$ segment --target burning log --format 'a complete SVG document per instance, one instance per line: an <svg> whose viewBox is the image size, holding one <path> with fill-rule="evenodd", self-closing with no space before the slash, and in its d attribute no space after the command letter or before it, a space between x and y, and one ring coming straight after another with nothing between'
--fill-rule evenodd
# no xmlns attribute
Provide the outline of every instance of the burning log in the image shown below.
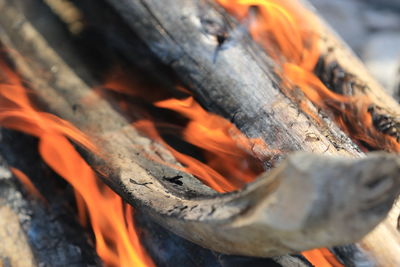
<svg viewBox="0 0 400 267"><path fill-rule="evenodd" d="M0 235L2 241L0 245L0 266L30 266L45 265L52 266L56 265L69 266L76 264L80 266L101 266L93 247L87 243L86 231L78 225L69 208L73 196L58 177L47 177L56 175L42 163L36 150L37 140L29 136L13 131L1 129L0 154L5 155L4 160L0 157L0 226ZM214 266L224 266L228 264L233 264L242 266L246 264L265 264L280 267L271 259L233 257L222 255L200 247L173 234L155 223L144 213L135 212L135 220L143 233L141 239L157 266L179 264L190 265L194 262L198 264L206 262ZM24 181L21 186L5 163L19 168L12 168L15 173L21 176L19 169L26 171L33 183L39 187L33 189ZM281 259L296 262L296 258L286 256ZM300 262L298 266L308 266Z"/></svg>
<svg viewBox="0 0 400 267"><path fill-rule="evenodd" d="M398 183L399 161L397 157L382 153L359 159L344 159L301 153L291 155L270 172L262 175L258 180L239 191L219 196L192 176L156 162L177 163L166 150L140 134L104 99L95 94L91 88L95 83L78 58L73 55L69 40L64 36L62 31L53 31L51 35L46 35L43 28L32 19L29 21L15 9L13 2L2 0L0 6L4 14L0 19L1 28L0 39L10 51L19 51L22 57L13 52L10 55L21 75L25 78L40 100L50 111L71 122L101 146L98 155L85 151L87 159L102 178L126 200L133 205L146 211L157 221L177 233L194 242L221 252L257 256L271 256L323 246L330 246L352 242L360 238L373 228L383 218L398 194ZM278 83L270 69L272 64L261 50L247 37L230 49L213 54L219 43L203 36L203 28L211 37L213 28L206 15L203 20L198 17L199 10L210 10L212 16L235 23L215 7L209 9L195 5L189 1L171 1L169 12L178 12L162 22L169 27L180 26L173 31L159 31L160 27L152 27L158 22L153 15L163 13L165 9L154 1L147 1L152 7L133 1L122 1L126 15L138 18L152 18L145 21L135 20L152 24L135 28L139 34L152 34L143 38L150 43L159 45L160 50L152 49L157 53L164 52L162 60L169 63L197 95L210 109L228 117L235 115L233 119L240 129L249 136L260 136L274 149L281 149L284 153L300 149L336 155L360 156L361 152L336 128L330 127L328 133L323 132L301 113L280 93ZM177 41L185 36L193 37L192 46ZM182 11L189 12L183 21L174 21ZM179 177L180 183L172 183L163 177ZM47 30L57 28L57 22L46 25ZM244 60L243 66L237 66L234 60ZM51 79L43 70L52 70ZM84 106L81 99L91 100ZM79 67L79 71L74 71L70 66ZM62 42L62 48L54 45ZM159 161L149 159L148 154ZM349 222L354 223L354 227L349 227Z"/></svg>
<svg viewBox="0 0 400 267"><path fill-rule="evenodd" d="M371 100L371 104L368 110L372 115L374 126L381 132L392 136L396 138L397 142L400 142L400 125L399 120L400 109L398 103L392 98L388 96L377 82L373 80L363 65L343 41L322 21L320 21L321 32L321 48L323 56L322 62L322 66L334 68L341 73L342 79L348 79L348 83L350 82L356 86L350 86L351 90L347 90L339 89L346 95L366 96ZM371 233L359 243L362 248L373 255L378 266L394 266L399 264L398 257L400 250L400 243L396 226L396 222L400 212L399 204L397 202L394 206L387 219L383 222ZM329 83L327 77L322 76L322 80ZM333 86L333 90L338 89Z"/></svg>
<svg viewBox="0 0 400 267"><path fill-rule="evenodd" d="M286 112L290 113L291 105L283 104L284 110L275 109L274 103L280 103L279 92L268 100L262 95L275 86L274 82L268 84L272 75L268 67L260 68L258 72L249 66L249 62L257 61L259 66L268 65L262 57L260 51L250 45L242 26L234 23L218 10L188 1L176 5L180 7L175 10L172 2L167 11L163 9L161 4L154 1L143 3L136 1L118 1L108 0L125 20L159 58L176 70L181 79L190 85L204 105L210 109L228 118L235 115L232 119L240 128L250 136L260 136L259 132L268 131L274 140L266 139L268 144L280 143L275 147L281 148L287 146L289 150L293 147L296 129L287 129L283 124L290 125L287 121ZM395 138L386 144L384 135L378 137L373 149L384 149L398 152L400 131L398 119L400 112L399 106L370 76L360 62L347 47L318 17L313 24L318 30L321 41L321 61L315 72L320 75L321 79L331 90L340 94L356 97L357 101L366 97L369 102L368 112L372 115L373 124L365 127L375 127L378 131ZM388 219L360 244L371 253L379 265L397 265L396 258L400 251L397 235L395 220L400 210L395 207ZM342 149L341 142L332 137L332 129L329 136L334 148ZM306 150L320 151L311 144L299 147ZM267 117L270 125L263 129L259 122ZM301 139L302 132L319 132L314 130L302 129L299 125L298 130ZM269 116L267 107L274 107L274 120ZM346 151L355 154L350 146L344 146ZM385 242L374 242L381 239L392 240L389 244ZM329 121L322 129L331 128ZM261 82L253 77L265 77ZM290 131L291 137L283 136ZM250 99L249 104L241 99ZM325 140L318 140L320 145ZM250 58L256 54L257 59ZM356 109L348 111L356 113ZM276 137L276 132L282 135ZM214 55L218 52L216 60ZM257 122L256 128L253 122ZM270 126L276 123L276 127ZM284 143L283 139L289 142Z"/></svg>

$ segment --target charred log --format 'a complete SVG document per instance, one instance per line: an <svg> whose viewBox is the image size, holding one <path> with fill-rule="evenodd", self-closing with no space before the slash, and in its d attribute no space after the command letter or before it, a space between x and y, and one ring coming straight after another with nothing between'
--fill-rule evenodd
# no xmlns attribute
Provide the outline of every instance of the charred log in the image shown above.
<svg viewBox="0 0 400 267"><path fill-rule="evenodd" d="M176 74L190 89L198 100L209 110L231 120L243 132L249 137L261 137L267 143L271 150L281 150L283 155L293 151L302 150L330 154L342 153L357 156L361 154L350 140L341 133L339 129L332 129L333 125L320 127L310 122L306 115L282 93L279 78L271 71L273 63L261 48L253 42L242 26L228 16L225 12L209 1L202 1L198 3L191 1L168 3L168 11L163 10L165 3L130 1L111 1L110 5L116 9L130 27L162 62L172 68ZM214 60L214 52L220 47L219 38L223 30L227 33L232 33L224 47L218 54L217 60ZM318 142L310 142L303 133L314 133L318 138ZM243 31L238 38L234 33L241 30ZM290 120L296 116L296 120ZM263 154L258 157L263 158ZM140 18L149 18L144 20Z"/></svg>
<svg viewBox="0 0 400 267"><path fill-rule="evenodd" d="M329 66L337 66L335 71L342 77L346 77L347 81L347 88L349 84L354 84L357 86L351 86L352 90L341 90L344 95L367 97L371 103L368 110L372 116L373 123L378 131L393 137L399 143L398 133L399 129L398 119L400 115L400 107L397 101L390 97L374 79L370 76L368 72L361 62L354 54L351 50L321 18L319 24L321 39L322 56L321 61L322 65ZM364 239L357 244L368 252L378 266L388 266L400 264L400 262L397 256L400 252L400 243L396 229L396 224L400 210L398 201L389 214L386 220L380 224L377 228ZM389 149L382 146L374 149L384 149L399 152L395 148ZM320 75L324 81L323 75ZM324 83L329 86L330 83Z"/></svg>
<svg viewBox="0 0 400 267"><path fill-rule="evenodd" d="M383 219L398 194L398 182L399 160L395 156L381 154L361 159L341 159L301 153L290 156L276 168L242 190L224 195L218 195L191 176L150 160L146 155L150 154L161 161L178 164L166 150L138 133L111 104L94 93L90 87L95 84L95 80L76 56L70 42L57 27L57 23L47 23L46 30L52 29L52 35L47 35L40 25L29 21L15 9L15 3L25 6L23 1L11 1L1 0L0 5L5 15L0 18L0 24L4 31L0 34L0 38L7 48L21 53L22 57L14 53L10 54L19 72L28 82L42 103L52 112L70 121L100 145L102 157L83 152L100 177L126 200L136 207L145 211L154 219L178 234L201 245L222 252L258 256L270 256L317 247L335 245L352 242L362 237ZM297 150L327 152L327 154L360 156L361 154L346 137L336 141L347 150L337 150L330 140L336 136L328 138L301 113L281 93L273 75L269 70L269 60L248 37L234 47L223 51L214 61L213 52L218 45L218 39L213 41L203 36L204 26L198 16L201 10L210 10L211 15L228 22L227 27L231 28L235 23L212 5L209 9L194 5L189 1L168 1L171 12L178 12L167 19L163 16L165 3L147 1L152 7L136 1L120 1L125 4L123 11L132 27L146 27L144 34L152 34L146 41L160 44L160 50L153 50L164 62L169 64L195 92L204 103L209 102L208 108L226 116L236 115L235 122L249 136L261 137L274 148L282 149L286 152ZM316 134L320 142L308 142L303 134L309 130ZM175 177L182 176L182 185L170 183L161 177ZM185 35L191 37L196 45L190 46L181 40ZM174 21L182 11L189 12L185 21ZM93 100L89 106L83 106L79 103L84 97ZM132 18L141 23L149 22L151 25L134 25ZM236 67L234 61L244 59L243 66ZM338 136L344 135L334 127L330 132L338 132ZM169 36L159 29L168 29ZM156 21L154 14L164 19ZM163 27L153 27L161 22ZM349 227L350 220L356 227ZM205 88L204 80L210 87ZM80 69L75 72L71 67ZM151 19L139 20L146 17Z"/></svg>
<svg viewBox="0 0 400 267"><path fill-rule="evenodd" d="M41 162L40 157L36 152L37 140L33 138L17 132L1 129L0 154L7 156L0 163L0 212L1 216L0 223L1 227L0 262L5 266L102 266L89 241L90 235L76 221L72 207L73 203L70 189L60 178ZM137 211L135 215L135 221L141 235L141 240L157 266L175 266L180 265L221 267L226 266L263 266L290 267L291 265L280 264L272 259L256 258L223 255L206 249L183 239L158 225L147 214ZM29 176L44 198L45 202L30 193L12 174L8 168L9 164L23 171ZM284 256L287 261L294 260L291 256ZM300 260L299 266L303 266Z"/></svg>
<svg viewBox="0 0 400 267"><path fill-rule="evenodd" d="M321 30L322 56L321 60L323 71L319 70L322 81L332 90L339 94L363 97L367 97L370 101L371 105L370 111L373 118L373 125L379 132L394 137L399 143L397 118L400 113L398 104L382 90L380 86L372 79L360 62L347 47L322 21ZM126 1L122 4L112 0L107 1L116 8L135 32L141 34L142 38L160 59L164 59L166 50L170 51L167 55L173 57L172 66L181 77L198 95L203 104L212 110L226 116L219 108L224 107L224 104L219 103L217 109L213 104L217 96L213 95L211 101L202 96L204 92L201 81L206 81L207 86L211 84L208 77L201 76L193 77L187 74L202 72L193 71L190 61L185 56L194 54L194 49L191 41L196 40L193 34L189 35L185 31L189 26L178 19L174 22L174 26L181 25L177 33L169 27L172 23L164 21L173 17L158 12L159 4L148 1L144 5L144 9L139 9L140 1ZM396 223L392 220L386 222L375 231L368 240L362 241L363 247L367 247L379 264L384 265L397 265L396 256L399 252L399 243L394 241L396 236L395 227ZM246 57L240 57L240 61L231 56L235 50L231 47L220 53L217 62L212 61L205 69L212 70L224 68L231 63L240 62L239 66ZM212 21L217 25L223 25L229 29L227 32L234 32L239 26L229 27L223 15L219 17L212 13ZM142 24L137 20L141 12L145 12L154 21ZM197 51L204 59L213 52L206 45ZM388 245L381 241L378 245L371 240L378 239L380 235L393 241ZM148 33L148 29L155 25L164 32ZM202 21L201 17L205 14L200 10L192 21ZM386 149L390 151L395 151L395 147L374 146L373 149ZM246 38L242 36L236 43L230 46L241 46ZM343 147L333 138L329 138L336 148L340 149ZM175 45L181 48L180 53L166 48ZM227 85L228 89L235 88L233 84L223 82L223 77L219 84ZM213 37L215 42L212 46L219 47L218 34ZM236 77L242 77L242 75L235 76L224 73L224 77L228 77L234 81ZM235 121L245 133L246 126L241 124L239 115L239 121ZM382 251L379 247L385 247L386 257L380 256ZM393 236L389 236L383 229L389 229ZM179 38L183 36L192 36L191 40ZM394 210L391 218L396 217L399 212ZM129 10L129 6L136 6L135 11ZM228 59L222 58L224 53L229 54ZM245 62L246 68L242 73L250 70ZM253 90L254 86L250 89L243 86L249 92ZM330 135L334 135L335 130L331 130ZM224 63L218 66L218 60ZM198 23L200 28L205 25ZM201 43L195 41L197 46ZM169 65L168 59L164 61ZM259 51L253 54L259 55ZM256 96L260 95L257 90ZM247 132L251 137L252 133ZM264 105L268 102L264 100ZM253 120L248 120L251 124ZM270 130L274 131L273 126ZM225 106L224 110L229 108ZM348 147L344 148L349 151Z"/></svg>

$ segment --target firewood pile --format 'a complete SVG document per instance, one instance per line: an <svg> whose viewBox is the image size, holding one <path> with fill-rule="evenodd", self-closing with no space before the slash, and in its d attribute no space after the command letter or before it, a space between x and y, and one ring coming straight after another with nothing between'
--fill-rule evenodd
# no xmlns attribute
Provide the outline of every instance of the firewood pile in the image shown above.
<svg viewBox="0 0 400 267"><path fill-rule="evenodd" d="M0 125L2 129L0 151L0 236L5 242L0 245L0 266L95 266L104 264L108 266L243 266L259 264L265 266L400 266L400 241L397 225L399 210L396 200L400 192L400 109L398 103L380 87L353 53L307 3L294 0L243 1L207 0L103 0L99 1L33 0L0 0L0 41L2 48L0 62Z"/></svg>

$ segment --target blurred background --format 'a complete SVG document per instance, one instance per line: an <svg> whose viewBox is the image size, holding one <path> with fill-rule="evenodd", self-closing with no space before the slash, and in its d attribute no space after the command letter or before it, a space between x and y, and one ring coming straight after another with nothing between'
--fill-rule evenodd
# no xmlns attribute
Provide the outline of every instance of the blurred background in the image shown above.
<svg viewBox="0 0 400 267"><path fill-rule="evenodd" d="M383 85L387 92L400 101L400 0L309 0L327 21L355 52L360 57L374 77Z"/></svg>

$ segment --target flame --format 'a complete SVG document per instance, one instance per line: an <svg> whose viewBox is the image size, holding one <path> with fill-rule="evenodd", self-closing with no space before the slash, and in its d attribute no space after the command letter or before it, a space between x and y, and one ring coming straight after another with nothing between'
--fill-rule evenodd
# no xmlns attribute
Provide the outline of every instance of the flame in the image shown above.
<svg viewBox="0 0 400 267"><path fill-rule="evenodd" d="M261 139L248 139L231 123L225 119L204 110L184 88L179 90L187 95L184 99L167 98L159 91L144 90L144 85L127 76L109 75L104 87L115 93L123 94L127 97L138 98L155 108L167 110L180 115L179 123L175 121L165 122L155 116L151 118L140 118L132 122L135 127L168 149L182 165L172 167L191 173L219 192L226 192L241 188L244 184L253 180L263 169L262 163L281 153L277 151L271 151ZM69 143L66 137L94 152L96 149L85 137L70 124L51 115L37 111L29 102L24 88L15 104L14 96L8 97L7 92L0 93L1 97L7 100L12 100L7 109L0 109L0 124L37 136L40 140L40 152L45 161L76 188L76 195L79 217L84 223L89 215L96 238L98 253L108 265L148 265L152 264L141 248L132 220L132 209L126 205L109 189L98 184L90 168ZM383 147L389 150L398 149L391 137L384 136L373 129L371 116L366 110L369 105L368 99L339 95L329 90L313 72L320 56L318 31L314 16L297 2L288 0L216 0L240 20L244 20L249 14L249 8L256 6L258 10L257 18L250 21L249 30L254 39L262 45L268 53L282 67L275 69L290 90L300 89L318 107L334 110L335 119L353 138L376 147ZM303 255L316 266L342 266L327 248L303 252ZM188 143L200 149L201 159L192 157L171 146L164 137L164 133L172 133ZM121 109L127 112L132 109L138 114L141 107L133 106L125 100L119 101ZM319 118L300 102L300 107L318 122ZM10 84L19 84L18 78L9 72L9 80L16 79ZM22 112L11 113L13 107ZM293 93L288 90L287 95ZM121 239L115 241L116 236ZM185 119L183 124L181 118Z"/></svg>
<svg viewBox="0 0 400 267"><path fill-rule="evenodd" d="M44 161L56 172L71 184L75 191L79 216L83 224L89 217L96 240L96 249L98 254L107 266L154 266L141 245L134 224L132 207L123 202L121 198L108 187L98 181L93 171L75 149L69 140L93 152L98 153L97 149L84 134L69 123L53 115L38 110L34 107L29 99L29 90L24 88L19 78L4 62L0 61L1 78L0 87L0 126L24 132L37 137L39 141L39 152ZM12 168L14 174L36 194L37 191L22 172Z"/></svg>
<svg viewBox="0 0 400 267"><path fill-rule="evenodd" d="M261 44L266 51L282 68L275 70L283 79L285 87L293 91L283 91L289 98L295 89L300 88L306 97L323 110L334 110L335 119L339 126L358 142L362 141L373 147L384 148L389 151L400 150L399 144L391 137L382 134L375 130L370 113L366 111L371 101L363 97L350 97L337 94L329 90L313 72L320 56L319 45L318 24L314 15L301 5L299 1L285 0L217 0L221 5L240 20L249 15L250 8L257 7L258 11L257 18L251 20L249 31L254 40ZM301 253L315 266L342 266L327 249L317 249ZM318 123L321 120L311 113L304 103L300 103L300 107Z"/></svg>
<svg viewBox="0 0 400 267"><path fill-rule="evenodd" d="M382 149L393 152L400 152L400 145L393 137L377 131L372 121L372 116L368 111L371 101L367 96L346 96L335 93L328 89L314 73L315 68L320 57L320 37L319 20L312 12L302 6L299 0L217 0L226 10L242 21L249 15L250 8L257 7L258 12L255 19L250 20L249 31L254 40L261 44L266 51L282 68L275 70L283 79L285 85L282 89L287 96L293 98L294 92L299 88L309 100L324 111L330 110L335 121L350 137L362 147L366 144L375 149ZM319 122L319 118L308 109L305 103L300 102L300 107L312 118Z"/></svg>
<svg viewBox="0 0 400 267"><path fill-rule="evenodd" d="M232 123L221 117L208 112L201 107L191 96L182 100L174 99L170 99L154 103L155 106L175 111L190 120L182 132L183 140L202 149L208 168L217 172L214 176L207 179L203 176L198 174L195 167L186 168L188 172L193 174L203 180L206 184L210 184L212 180L217 181L222 181L229 184L224 188L214 188L221 192L233 191L242 187L246 183L253 181L255 177L263 171L260 160L258 163L254 158L255 146L265 144L261 139L249 139L240 132ZM177 155L178 161L186 160L181 155Z"/></svg>
<svg viewBox="0 0 400 267"><path fill-rule="evenodd" d="M183 99L172 98L168 95L164 95L159 88L154 88L148 85L132 86L139 84L134 73L127 72L117 68L108 75L104 86L108 91L120 93L125 101L128 95L141 99L140 103L144 102L158 108L153 115L149 114L133 122L134 127L150 138L166 147L182 165L174 165L164 162L158 162L180 170L192 174L204 183L219 192L229 192L242 188L245 184L254 180L264 170L263 163L281 152L269 149L262 139L256 138L248 138L232 123L224 118L205 110L190 94L188 90L178 86L177 91L186 95ZM164 135L169 134L200 149L201 159L196 158L181 152L169 144ZM159 119L160 109L171 111L185 119L185 123L180 124L173 115L169 118ZM123 101L119 104L122 110L138 113L139 107ZM151 160L160 160L155 158Z"/></svg>
<svg viewBox="0 0 400 267"><path fill-rule="evenodd" d="M141 120L134 123L135 128L139 130L146 135L162 144L171 151L177 160L186 167L172 166L173 167L192 174L209 186L219 192L227 192L239 189L246 183L253 181L255 177L263 171L261 161L254 158L255 151L267 151L267 148L260 148L266 144L260 139L249 139L242 134L232 123L221 117L205 111L191 96L185 99L169 99L162 101L155 102L154 106L174 111L190 120L184 129L180 129L183 140L202 149L202 154L205 160L205 164L199 160L178 151L171 146L162 138L157 129L157 124L150 120ZM164 129L172 126L164 123Z"/></svg>
<svg viewBox="0 0 400 267"><path fill-rule="evenodd" d="M13 173L15 177L19 180L28 192L37 199L43 201L41 202L46 202L46 200L45 198L39 191L31 181L27 175L20 170L16 168L12 167L10 167L11 172Z"/></svg>
<svg viewBox="0 0 400 267"><path fill-rule="evenodd" d="M324 248L319 248L321 249L315 249L303 252L302 253L303 256L308 260L315 266L320 267L343 266L328 249Z"/></svg>

